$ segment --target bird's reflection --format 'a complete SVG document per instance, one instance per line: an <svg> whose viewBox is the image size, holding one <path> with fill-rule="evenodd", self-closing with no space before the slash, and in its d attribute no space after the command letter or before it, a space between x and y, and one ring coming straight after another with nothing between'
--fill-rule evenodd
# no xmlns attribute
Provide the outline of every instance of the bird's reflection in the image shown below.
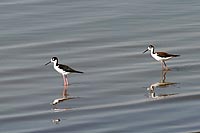
<svg viewBox="0 0 200 133"><path fill-rule="evenodd" d="M177 84L178 83L173 82L169 82L165 81L166 79L166 75L168 71L164 70L161 72L161 78L159 82L154 83L150 85L151 86L146 89L149 90L149 97L152 98L162 98L174 95L178 94L177 93L165 94L156 94L156 93L155 89L159 87L160 88L165 88L169 86Z"/></svg>
<svg viewBox="0 0 200 133"><path fill-rule="evenodd" d="M156 94L154 90L150 90L149 95L149 97L154 99L163 98L175 95L178 93L165 94Z"/></svg>
<svg viewBox="0 0 200 133"><path fill-rule="evenodd" d="M68 86L64 86L62 93L62 97L56 99L55 98L51 104L53 105L52 109L54 110L52 111L59 112L60 112L72 109L72 108L67 107L63 108L58 107L57 104L68 100L75 99L76 97L69 96L69 93L68 95L67 90Z"/></svg>
<svg viewBox="0 0 200 133"><path fill-rule="evenodd" d="M57 106L58 104L59 103L69 100L77 98L78 97L73 97L68 94L67 91L68 86L64 86L62 93L62 97L52 100L54 101L50 104L52 104L52 110L55 112L61 112L70 110L73 108L66 107L62 108ZM54 124L60 124L61 120L61 118L57 117L59 118L55 118L50 121Z"/></svg>
<svg viewBox="0 0 200 133"><path fill-rule="evenodd" d="M69 96L67 92L67 90L68 86L64 86L62 93L62 97L58 98L53 100L52 105L57 105L59 103L63 102L67 100L74 99L74 98Z"/></svg>
<svg viewBox="0 0 200 133"><path fill-rule="evenodd" d="M57 119L52 119L52 123L55 124L59 124L61 121L61 119L59 118L55 118Z"/></svg>

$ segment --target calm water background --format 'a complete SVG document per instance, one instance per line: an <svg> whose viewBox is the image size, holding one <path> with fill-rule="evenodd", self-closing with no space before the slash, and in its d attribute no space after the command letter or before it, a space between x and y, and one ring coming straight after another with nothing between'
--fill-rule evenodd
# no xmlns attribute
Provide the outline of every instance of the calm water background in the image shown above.
<svg viewBox="0 0 200 133"><path fill-rule="evenodd" d="M105 133L140 132L144 133L177 132L196 132L200 131L200 63L200 1L192 0L96 0L1 0L0 5L0 76L0 132L13 133L53 133L57 132L84 133ZM161 65L147 54L142 54L150 42L155 44L157 50L181 55L180 57L167 62L168 66L173 70L166 73L166 82L174 83L166 86L158 86L153 92L146 89L152 85L158 82L162 79ZM61 62L70 66L75 69L86 72L83 74L73 74L69 76L70 85L67 89L69 99L59 103L53 107L50 103L55 99L62 98L63 84L61 76L53 70L52 65L45 67L44 64L49 61L52 56L58 56Z"/></svg>

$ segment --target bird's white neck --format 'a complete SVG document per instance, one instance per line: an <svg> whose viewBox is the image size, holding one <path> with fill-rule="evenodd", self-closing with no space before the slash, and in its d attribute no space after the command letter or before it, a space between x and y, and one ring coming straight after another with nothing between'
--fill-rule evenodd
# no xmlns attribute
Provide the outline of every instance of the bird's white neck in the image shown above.
<svg viewBox="0 0 200 133"><path fill-rule="evenodd" d="M54 63L53 61L54 67L58 66L58 61L55 61Z"/></svg>

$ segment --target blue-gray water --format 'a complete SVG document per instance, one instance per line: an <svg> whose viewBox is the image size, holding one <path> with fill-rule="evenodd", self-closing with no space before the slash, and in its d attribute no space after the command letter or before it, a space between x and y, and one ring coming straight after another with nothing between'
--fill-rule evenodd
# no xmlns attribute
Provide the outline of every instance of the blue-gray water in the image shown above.
<svg viewBox="0 0 200 133"><path fill-rule="evenodd" d="M200 43L200 1L192 0L73 0L1 0L0 5L0 80L0 132L13 133L111 133L120 133L124 132L131 133L158 133L163 132L167 133L200 132L200 81ZM69 75L69 84L66 99L54 106L50 104L56 99L63 98L63 83L61 75L54 71L52 64L44 67L44 64L50 60L52 56L58 56L61 63L66 64L77 70L84 71L84 74L73 74ZM173 70L162 74L160 63L154 60L149 53L143 54L142 53L150 43L154 43L157 51L165 51L176 54L182 55L169 61L166 64ZM159 86L166 75L165 85ZM146 89L152 86L156 88L152 91Z"/></svg>

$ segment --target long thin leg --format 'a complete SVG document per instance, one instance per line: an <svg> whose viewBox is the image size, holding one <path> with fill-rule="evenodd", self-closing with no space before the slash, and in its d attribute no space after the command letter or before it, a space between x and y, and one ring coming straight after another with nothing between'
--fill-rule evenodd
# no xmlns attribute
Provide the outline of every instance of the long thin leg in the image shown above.
<svg viewBox="0 0 200 133"><path fill-rule="evenodd" d="M163 71L164 70L163 61L161 61L161 65Z"/></svg>
<svg viewBox="0 0 200 133"><path fill-rule="evenodd" d="M166 69L167 66L164 60L163 63Z"/></svg>
<svg viewBox="0 0 200 133"><path fill-rule="evenodd" d="M164 83L166 79L166 73L168 72L163 70L161 76L161 81L159 82Z"/></svg>
<svg viewBox="0 0 200 133"><path fill-rule="evenodd" d="M67 98L67 94L68 96L67 91L68 86L64 86L62 96L63 94L63 98Z"/></svg>
<svg viewBox="0 0 200 133"><path fill-rule="evenodd" d="M163 61L164 67L165 65L165 70L170 70L167 66L165 62L166 61Z"/></svg>
<svg viewBox="0 0 200 133"><path fill-rule="evenodd" d="M63 75L64 86L68 86L68 84L67 75Z"/></svg>
<svg viewBox="0 0 200 133"><path fill-rule="evenodd" d="M161 62L162 70L170 70L167 66L165 62L166 61L159 61Z"/></svg>

